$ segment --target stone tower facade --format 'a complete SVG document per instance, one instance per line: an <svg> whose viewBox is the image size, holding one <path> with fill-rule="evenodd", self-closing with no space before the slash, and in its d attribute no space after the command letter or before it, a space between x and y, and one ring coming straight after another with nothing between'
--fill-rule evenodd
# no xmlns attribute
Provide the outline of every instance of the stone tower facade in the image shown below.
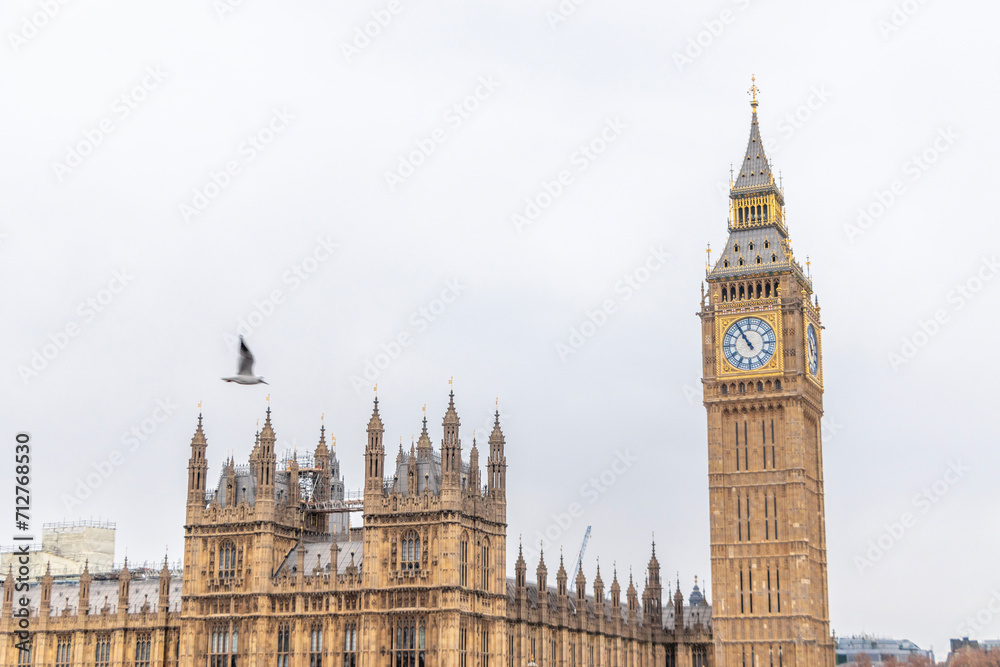
<svg viewBox="0 0 1000 667"><path fill-rule="evenodd" d="M821 422L823 411L823 379L820 311L809 276L793 255L785 219L783 191L776 184L759 135L756 86L752 88L750 138L730 194L729 237L719 260L707 270L708 294L703 293L701 305L704 401L707 410L708 434L713 614L716 666L833 667L835 654L829 624Z"/></svg>
<svg viewBox="0 0 1000 667"><path fill-rule="evenodd" d="M208 486L208 440L199 414L188 461L183 570L122 567L117 573L56 580L50 573L23 593L29 610L23 634L15 606L22 606L13 568L6 575L0 629L0 667L419 667L515 667L534 663L548 667L616 666L621 667L712 667L712 609L696 588L687 606L680 591L662 585L655 545L647 568L645 589L640 591L630 575L624 591L615 570L607 597L599 567L590 589L583 568L571 582L561 557L553 588L542 556L534 585L527 578L527 563L519 556L511 579L506 574L507 445L497 411L484 466L474 437L466 459L454 394L450 393L439 447L433 446L425 416L419 439L387 462L384 426L377 399L364 435L364 492L345 494L336 454L327 444L323 426L313 454L279 458L270 408L246 465L224 458ZM359 512L362 525L350 526L347 515Z"/></svg>

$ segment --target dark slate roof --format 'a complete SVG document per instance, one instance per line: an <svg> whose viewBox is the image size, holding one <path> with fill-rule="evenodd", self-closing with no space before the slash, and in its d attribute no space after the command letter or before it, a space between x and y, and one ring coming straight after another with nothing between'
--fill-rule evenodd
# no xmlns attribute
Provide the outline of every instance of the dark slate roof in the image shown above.
<svg viewBox="0 0 1000 667"><path fill-rule="evenodd" d="M710 277L714 278L761 273L768 273L781 270L786 272L791 266L791 257L782 242L786 239L778 228L773 226L751 228L731 231L724 251L720 255ZM758 256L762 262L757 263Z"/></svg>
<svg viewBox="0 0 1000 667"><path fill-rule="evenodd" d="M427 486L433 496L440 492L441 478L441 456L439 452L431 452L430 458L417 454L417 481L418 493L423 493ZM408 468L411 454L401 452L397 457L396 471L392 481L392 492L404 494L408 493ZM463 462L461 472L461 486L465 486L469 472L469 467L468 463Z"/></svg>
<svg viewBox="0 0 1000 667"><path fill-rule="evenodd" d="M144 578L134 578L130 581L128 609L129 613L138 613L144 602L148 602L151 613L156 613L158 609L159 579L155 576ZM118 578L91 581L90 612L93 615L99 614L104 606L106 597L110 613L116 613L119 604L118 595ZM51 616L57 616L68 606L74 614L79 608L79 582L74 580L53 582L51 600ZM171 579L170 590L170 611L180 611L182 581L179 575ZM38 612L41 595L41 583L29 584L28 596L30 609L34 612Z"/></svg>
<svg viewBox="0 0 1000 667"><path fill-rule="evenodd" d="M760 134L756 109L754 108L746 153L743 161L739 168L739 174L734 185L733 190L752 190L771 186L774 180L769 163L766 156Z"/></svg>
<svg viewBox="0 0 1000 667"><path fill-rule="evenodd" d="M276 574L286 573L290 575L297 575L298 553L300 548L305 548L305 565L306 575L311 574L318 565L325 573L329 573L330 555L332 540L328 539L323 541L307 542L303 545L297 545L285 558L280 566L276 569ZM360 569L362 563L363 541L338 542L339 552L336 573L341 574L345 573L351 562L352 556L354 564Z"/></svg>

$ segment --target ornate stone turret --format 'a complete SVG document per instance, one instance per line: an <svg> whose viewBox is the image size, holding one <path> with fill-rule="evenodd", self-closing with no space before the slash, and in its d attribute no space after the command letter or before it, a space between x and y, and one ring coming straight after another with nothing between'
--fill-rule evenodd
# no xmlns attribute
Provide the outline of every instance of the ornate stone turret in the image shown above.
<svg viewBox="0 0 1000 667"><path fill-rule="evenodd" d="M378 397L374 401L374 410L367 429L368 438L365 453L365 495L373 493L384 494L383 484L385 457L383 441L384 428L378 410Z"/></svg>
<svg viewBox="0 0 1000 667"><path fill-rule="evenodd" d="M418 477L417 458L416 450L414 445L411 441L411 446L407 468L407 495L417 495L419 483Z"/></svg>
<svg viewBox="0 0 1000 667"><path fill-rule="evenodd" d="M428 433L426 412L425 411L422 422L422 430L417 443L417 452L420 461L430 461L432 454L432 442Z"/></svg>
<svg viewBox="0 0 1000 667"><path fill-rule="evenodd" d="M47 563L45 575L41 578L41 592L40 611L39 615L43 617L48 617L51 609L51 596L53 580L51 573L50 563Z"/></svg>
<svg viewBox="0 0 1000 667"><path fill-rule="evenodd" d="M442 462L441 469L442 479L441 483L442 489L460 489L462 460L461 443L459 436L460 421L454 403L454 394L452 390L449 394L449 404L443 422L444 434L441 450Z"/></svg>
<svg viewBox="0 0 1000 667"><path fill-rule="evenodd" d="M187 503L189 507L196 507L203 508L205 505L207 473L208 464L206 456L207 443L202 424L202 414L199 412L197 428L191 442L191 453L188 468L189 475L188 488L188 498Z"/></svg>
<svg viewBox="0 0 1000 667"><path fill-rule="evenodd" d="M539 609L548 610L548 597L547 574L547 568L544 561L544 549L540 547L539 563L536 572L536 579L538 603Z"/></svg>
<svg viewBox="0 0 1000 667"><path fill-rule="evenodd" d="M12 562L4 581L3 590L2 618L6 619L11 617L13 605L12 605L14 589L14 580L12 568Z"/></svg>
<svg viewBox="0 0 1000 667"><path fill-rule="evenodd" d="M577 604L577 614L585 613L586 609L586 582L582 567L582 565L578 571L575 583L575 588Z"/></svg>
<svg viewBox="0 0 1000 667"><path fill-rule="evenodd" d="M167 556L165 555L162 567L159 576L158 610L160 614L165 614L169 611L170 599L170 593L171 575L168 564Z"/></svg>
<svg viewBox="0 0 1000 667"><path fill-rule="evenodd" d="M604 608L605 604L604 597L604 584L600 572L599 560L597 561L596 574L593 584L593 591L595 608L595 612L600 619L603 619L604 615Z"/></svg>
<svg viewBox="0 0 1000 667"><path fill-rule="evenodd" d="M684 599L680 589L679 578L678 578L676 591L673 598L675 625L675 632L683 631L684 627Z"/></svg>
<svg viewBox="0 0 1000 667"><path fill-rule="evenodd" d="M260 433L259 442L251 458L251 464L254 468L256 474L257 482L255 501L268 500L273 501L275 497L275 487L276 457L275 448L276 436L271 423L271 411L269 405L266 412L265 423Z"/></svg>
<svg viewBox="0 0 1000 667"><path fill-rule="evenodd" d="M562 553L560 553L560 561L559 568L557 571L557 604L562 608L565 604L566 599L568 595L568 591L567 582L568 576L564 566L564 562Z"/></svg>
<svg viewBox="0 0 1000 667"><path fill-rule="evenodd" d="M474 435L472 448L470 454L469 471L467 485L467 491L470 496L478 497L481 493L480 471L479 466L479 455L476 440Z"/></svg>
<svg viewBox="0 0 1000 667"><path fill-rule="evenodd" d="M331 478L330 467L330 452L327 446L325 436L325 425L321 425L321 430L320 439L314 452L314 458L315 466L320 472L315 475L315 479L313 487L313 499L320 502L329 500L330 494L330 482Z"/></svg>
<svg viewBox="0 0 1000 667"><path fill-rule="evenodd" d="M620 619L620 614L621 590L619 582L617 578L617 569L615 564L613 571L613 580L610 589L611 598L610 599L613 619Z"/></svg>
<svg viewBox="0 0 1000 667"><path fill-rule="evenodd" d="M662 588L660 578L660 566L656 557L654 540L652 544L652 555L648 565L647 574L647 583L643 595L643 609L646 622L660 626L662 619Z"/></svg>
<svg viewBox="0 0 1000 667"><path fill-rule="evenodd" d="M627 591L628 616L630 624L635 622L637 618L638 604L637 590L636 590L631 572L630 571L629 585Z"/></svg>
<svg viewBox="0 0 1000 667"><path fill-rule="evenodd" d="M496 410L494 427L489 439L490 452L487 465L488 477L488 492L490 496L499 500L505 500L506 477L505 439L500 426L499 420L500 416L498 410Z"/></svg>
<svg viewBox="0 0 1000 667"><path fill-rule="evenodd" d="M515 564L515 586L518 591L520 591L526 588L526 563L523 556L523 545L519 544L519 549L518 558Z"/></svg>
<svg viewBox="0 0 1000 667"><path fill-rule="evenodd" d="M78 607L80 615L89 615L90 607L90 595L92 578L89 572L89 559L86 559L84 569L80 576L79 585L79 598Z"/></svg>
<svg viewBox="0 0 1000 667"><path fill-rule="evenodd" d="M120 616L128 613L130 600L130 587L131 575L127 563L127 557L126 557L123 568L119 573L118 578L118 601L117 612Z"/></svg>

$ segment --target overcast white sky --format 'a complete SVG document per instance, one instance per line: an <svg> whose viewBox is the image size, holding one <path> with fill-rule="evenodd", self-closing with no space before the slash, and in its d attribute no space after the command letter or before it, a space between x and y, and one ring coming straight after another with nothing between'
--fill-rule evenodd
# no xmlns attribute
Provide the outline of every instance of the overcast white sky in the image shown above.
<svg viewBox="0 0 1000 667"><path fill-rule="evenodd" d="M608 582L612 562L642 579L653 531L663 570L687 591L710 574L704 409L700 401L699 290L707 243L724 244L729 165L743 156L750 119L747 91L753 72L760 87L760 124L775 168L783 173L789 225L798 258L809 256L825 322L825 470L831 617L838 634L869 632L911 639L944 655L949 636L1000 636L1000 620L987 607L1000 588L996 430L985 419L996 412L995 360L997 217L987 200L998 176L996 4L981 3L728 1L689 3L587 1L565 16L556 1L347 3L184 0L162 3L6 0L0 7L0 113L3 195L0 200L4 438L24 429L34 436L33 522L104 518L118 523L118 558L151 559L181 553L188 445L202 400L213 478L226 451L245 461L269 391L280 446L313 449L323 412L350 488L360 488L364 437L374 382L365 362L382 362L377 379L389 450L418 431L425 402L436 447L452 375L467 453L474 429L484 434L498 397L508 444L508 551L511 571L520 533L533 545L551 530L550 572L560 544L575 555L588 524L594 531L584 563L589 586L599 556ZM236 367L228 341L243 319L268 388L221 383ZM557 350L609 298L615 310L574 355ZM117 450L123 462L85 498L80 485ZM136 447L126 434L157 416L158 402L174 407ZM511 220L546 191L558 192L528 226ZM403 333L409 342L388 365L376 357ZM614 140L588 158L577 151L603 133ZM376 12L384 23L366 43L355 38ZM575 502L584 508L563 530L555 519ZM670 257L647 275L638 270L655 253ZM608 472L618 457L635 459L621 475ZM412 175L399 167L423 144ZM635 289L619 286L627 274L648 279ZM603 472L610 486L584 487ZM862 206L874 215L857 226Z"/></svg>

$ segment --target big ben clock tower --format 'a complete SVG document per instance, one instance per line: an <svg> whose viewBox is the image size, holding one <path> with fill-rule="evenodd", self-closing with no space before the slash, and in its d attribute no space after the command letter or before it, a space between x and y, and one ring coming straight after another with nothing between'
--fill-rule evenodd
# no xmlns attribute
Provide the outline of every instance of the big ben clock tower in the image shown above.
<svg viewBox="0 0 1000 667"><path fill-rule="evenodd" d="M708 428L713 621L717 667L833 667L835 654L829 624L821 431L823 376L820 314L809 277L793 255L785 219L783 191L776 183L762 145L757 116L757 87L751 87L752 120L746 154L731 185L728 241L717 262L707 272L708 292L702 300L703 382Z"/></svg>

